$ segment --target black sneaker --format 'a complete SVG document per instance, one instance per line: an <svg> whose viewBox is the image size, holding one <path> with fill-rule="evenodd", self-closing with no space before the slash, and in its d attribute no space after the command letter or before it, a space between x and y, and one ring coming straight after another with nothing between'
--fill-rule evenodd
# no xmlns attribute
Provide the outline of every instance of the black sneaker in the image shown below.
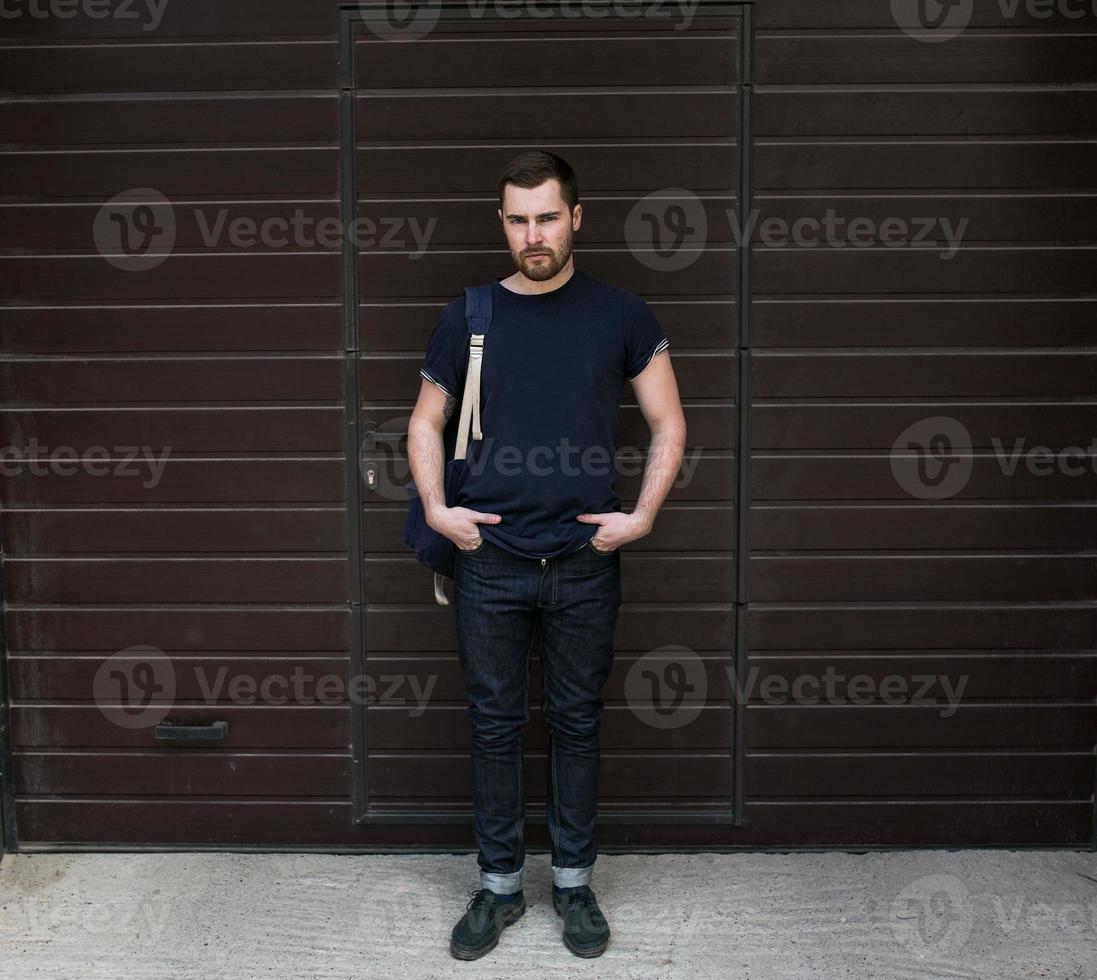
<svg viewBox="0 0 1097 980"><path fill-rule="evenodd" d="M463 960L473 960L487 953L496 946L503 928L519 919L526 909L523 892L517 892L517 898L511 901L503 901L500 896L485 887L472 891L464 914L452 930L450 951L454 957Z"/></svg>
<svg viewBox="0 0 1097 980"><path fill-rule="evenodd" d="M598 906L595 895L589 886L583 885L577 891L558 895L553 891L553 903L555 911L563 918L563 942L571 952L582 957L598 957L605 951L610 935L609 927Z"/></svg>

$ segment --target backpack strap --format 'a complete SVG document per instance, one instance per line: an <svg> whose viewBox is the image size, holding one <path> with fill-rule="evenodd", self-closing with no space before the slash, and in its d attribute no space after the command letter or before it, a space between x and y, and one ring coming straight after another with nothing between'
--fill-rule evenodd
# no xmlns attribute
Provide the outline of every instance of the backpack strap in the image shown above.
<svg viewBox="0 0 1097 980"><path fill-rule="evenodd" d="M492 284L465 287L466 324L470 335L469 352L465 386L461 404L454 458L465 459L469 439L480 440L483 435L480 425L480 383L484 340L490 326L492 315Z"/></svg>

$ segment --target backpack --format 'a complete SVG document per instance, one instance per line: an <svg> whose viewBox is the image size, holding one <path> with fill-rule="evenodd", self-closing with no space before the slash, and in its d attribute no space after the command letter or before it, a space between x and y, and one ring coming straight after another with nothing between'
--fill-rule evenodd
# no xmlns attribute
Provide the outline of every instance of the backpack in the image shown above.
<svg viewBox="0 0 1097 980"><path fill-rule="evenodd" d="M480 385L484 340L490 326L492 315L492 284L465 287L466 323L469 335L469 348L465 385L457 418L457 427L452 456L446 459L444 466L444 499L447 507L455 506L459 491L467 477L469 469L466 455L469 439L482 440L480 425ZM434 572L434 598L439 605L450 605L444 589L444 579L454 577L457 547L450 539L435 530L427 523L421 498L413 479L405 486L410 498L402 541L415 552L416 559Z"/></svg>

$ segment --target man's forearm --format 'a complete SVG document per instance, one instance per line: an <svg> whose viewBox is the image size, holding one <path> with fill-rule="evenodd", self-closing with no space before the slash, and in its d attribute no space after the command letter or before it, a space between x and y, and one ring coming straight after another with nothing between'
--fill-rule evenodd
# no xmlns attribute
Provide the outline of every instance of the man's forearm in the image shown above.
<svg viewBox="0 0 1097 980"><path fill-rule="evenodd" d="M681 426L667 426L653 430L639 496L632 513L646 533L652 529L655 517L671 488L678 474L684 453L686 433Z"/></svg>
<svg viewBox="0 0 1097 980"><path fill-rule="evenodd" d="M444 469L444 447L442 434L428 422L414 418L409 422L408 439L408 460L414 482L421 498L426 518L429 524L438 511L445 508Z"/></svg>

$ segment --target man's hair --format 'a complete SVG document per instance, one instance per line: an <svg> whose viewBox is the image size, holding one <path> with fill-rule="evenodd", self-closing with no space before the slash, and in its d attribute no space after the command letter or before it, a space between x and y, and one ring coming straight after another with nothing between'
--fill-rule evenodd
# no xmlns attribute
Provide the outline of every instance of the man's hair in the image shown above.
<svg viewBox="0 0 1097 980"><path fill-rule="evenodd" d="M561 157L548 151L532 150L523 153L511 160L499 182L498 191L500 209L504 209L504 197L506 184L512 184L525 188L534 188L553 178L557 179L561 186L561 194L571 212L578 202L578 186L576 176L570 165Z"/></svg>

